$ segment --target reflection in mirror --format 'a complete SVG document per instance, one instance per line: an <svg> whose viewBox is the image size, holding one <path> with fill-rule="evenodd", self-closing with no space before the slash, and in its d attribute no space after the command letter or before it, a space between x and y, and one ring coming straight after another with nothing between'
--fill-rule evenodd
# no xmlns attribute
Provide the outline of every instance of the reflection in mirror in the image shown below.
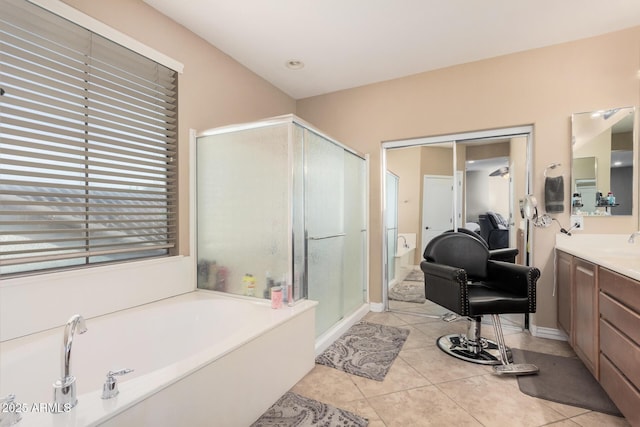
<svg viewBox="0 0 640 427"><path fill-rule="evenodd" d="M392 232L385 233L385 272L393 271L392 277L385 273L385 301L389 310L423 316L441 318L444 309L425 300L424 287L424 275L419 267L427 242L434 236L453 229L472 228L481 239L479 218L491 210L499 212L507 229L509 247L520 248L517 262L526 265L532 262L530 252L533 245L529 231L529 223L520 213L519 201L528 194L530 182L531 126L383 142L383 163L387 171L384 175L385 205L383 216L387 230L397 228L397 238ZM525 327L526 320L521 315L502 319L518 327ZM398 185L397 202L393 202L388 198L391 192L396 176Z"/></svg>
<svg viewBox="0 0 640 427"><path fill-rule="evenodd" d="M454 180L454 147L453 142L439 143L386 149L385 197L386 259L387 292L389 308L393 310L408 310L431 316L432 305L425 304L424 289L424 276L419 266L425 246L432 237L454 228L454 218L453 201L457 198L460 206L462 197L456 197L452 191Z"/></svg>
<svg viewBox="0 0 640 427"><path fill-rule="evenodd" d="M465 180L463 188L464 196L464 222L460 226L478 232L489 245L489 249L518 248L519 254L516 263L525 264L525 222L520 213L520 200L525 198L527 177L526 169L527 157L527 138L523 136L505 136L500 138L457 141L456 148L458 159L464 159Z"/></svg>
<svg viewBox="0 0 640 427"><path fill-rule="evenodd" d="M599 216L622 215L631 215L635 185L633 181L634 127L635 109L631 107L572 114L572 178L571 182L572 202L572 213L580 215Z"/></svg>
<svg viewBox="0 0 640 427"><path fill-rule="evenodd" d="M454 227L453 201L454 197L452 190L454 180L453 153L453 142L398 148L387 150L387 170L398 177L397 228L399 235L409 239L417 249L413 255L413 265L419 264L426 245L431 238ZM393 216L393 207L389 207L387 218ZM460 195L457 205L461 205L461 195ZM401 276L404 270L398 269Z"/></svg>

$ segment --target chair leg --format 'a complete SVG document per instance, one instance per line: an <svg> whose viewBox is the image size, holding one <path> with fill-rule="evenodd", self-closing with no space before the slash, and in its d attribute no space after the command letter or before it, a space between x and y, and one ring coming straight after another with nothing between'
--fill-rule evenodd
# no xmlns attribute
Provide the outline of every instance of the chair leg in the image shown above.
<svg viewBox="0 0 640 427"><path fill-rule="evenodd" d="M460 334L453 334L442 336L437 340L437 344L440 349L449 355L465 361L479 364L492 365L496 365L501 363L501 359L497 342L481 337L481 317L468 318L469 323L466 335Z"/></svg>
<svg viewBox="0 0 640 427"><path fill-rule="evenodd" d="M539 373L539 368L532 364L515 364L511 362L507 352L508 350L506 346L502 330L501 321L498 314L492 314L492 320L500 355L501 365L497 365L493 366L494 372L498 374L525 375Z"/></svg>

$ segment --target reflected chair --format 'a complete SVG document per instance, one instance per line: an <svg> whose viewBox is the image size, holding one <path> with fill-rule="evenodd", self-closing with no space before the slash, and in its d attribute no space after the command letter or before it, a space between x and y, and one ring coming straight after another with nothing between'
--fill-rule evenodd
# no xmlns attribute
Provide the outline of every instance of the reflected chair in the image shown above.
<svg viewBox="0 0 640 427"><path fill-rule="evenodd" d="M507 248L509 245L509 227L507 222L502 215L491 211L487 211L486 214L480 214L478 220L480 227L480 233L482 237L487 243L491 250L496 249Z"/></svg>
<svg viewBox="0 0 640 427"><path fill-rule="evenodd" d="M458 228L457 232L463 233L474 237L480 240L490 252L490 259L495 260L509 262L514 264L519 251L517 248L510 248L508 247L496 249L489 249L489 245L479 233L470 230L465 228ZM446 232L453 232L456 230L449 230Z"/></svg>
<svg viewBox="0 0 640 427"><path fill-rule="evenodd" d="M432 239L427 246L424 253L425 258L420 265L425 277L425 295L427 299L459 315L469 318L467 334L453 334L440 337L437 341L437 346L447 354L469 362L490 365L494 365L494 372L501 374L526 374L538 372L538 368L529 364L512 364L510 351L505 344L499 315L514 313L534 313L536 309L536 284L541 272L536 268L490 259L491 255L484 242L463 232L446 232ZM494 341L481 337L481 320L483 315L491 315L496 338Z"/></svg>

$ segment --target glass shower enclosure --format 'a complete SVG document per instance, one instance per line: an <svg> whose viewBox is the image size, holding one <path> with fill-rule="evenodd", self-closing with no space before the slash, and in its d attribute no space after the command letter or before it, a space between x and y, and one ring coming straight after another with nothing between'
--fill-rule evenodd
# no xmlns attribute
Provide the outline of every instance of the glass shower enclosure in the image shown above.
<svg viewBox="0 0 640 427"><path fill-rule="evenodd" d="M308 298L319 302L316 312L316 336L320 336L366 301L366 246L367 242L366 161L361 155L323 134L295 116L289 115L252 123L213 129L198 136L196 142L197 230L198 288L213 290L251 297L269 299L273 290L282 289L284 304L294 304L296 300Z"/></svg>

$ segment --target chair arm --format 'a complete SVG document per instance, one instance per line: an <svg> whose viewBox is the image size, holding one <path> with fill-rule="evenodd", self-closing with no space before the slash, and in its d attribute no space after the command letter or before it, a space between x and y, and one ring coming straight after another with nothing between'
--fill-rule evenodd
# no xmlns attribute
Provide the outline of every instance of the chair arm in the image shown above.
<svg viewBox="0 0 640 427"><path fill-rule="evenodd" d="M530 302L530 312L535 312L536 298L536 285L537 281L540 276L540 272L538 268L519 265L501 261L489 260L487 273L488 279L484 281L487 285L510 292L516 295L528 297Z"/></svg>
<svg viewBox="0 0 640 427"><path fill-rule="evenodd" d="M489 251L491 260L502 261L506 262L515 263L516 256L518 255L519 251L517 248L503 248L501 249L493 249Z"/></svg>
<svg viewBox="0 0 640 427"><path fill-rule="evenodd" d="M422 261L420 266L425 276L425 298L460 315L464 316L468 315L468 294L467 275L464 269L426 261Z"/></svg>

